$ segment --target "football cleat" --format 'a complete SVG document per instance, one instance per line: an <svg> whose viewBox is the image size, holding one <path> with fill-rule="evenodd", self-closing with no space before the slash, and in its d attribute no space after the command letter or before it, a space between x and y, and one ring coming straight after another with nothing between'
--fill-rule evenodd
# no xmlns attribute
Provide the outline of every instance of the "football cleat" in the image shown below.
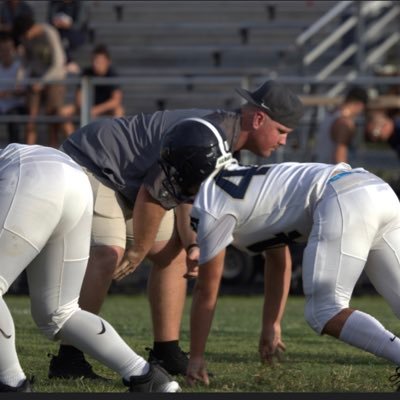
<svg viewBox="0 0 400 400"><path fill-rule="evenodd" d="M34 380L33 376L30 380L26 379L22 382L22 384L17 387L10 386L0 382L0 392L34 392L32 387Z"/></svg>
<svg viewBox="0 0 400 400"><path fill-rule="evenodd" d="M82 353L78 353L73 356L65 357L58 355L53 355L49 354L49 356L52 356L49 367L48 377L51 378L75 379L82 378L96 380L96 379L103 380L109 380L95 373L92 368L91 364L87 361Z"/></svg>
<svg viewBox="0 0 400 400"><path fill-rule="evenodd" d="M186 376L187 369L189 360L188 353L183 351L178 347L175 351L167 353L160 354L156 354L154 350L146 347L146 349L149 353L148 362L154 362L161 365L169 374L174 375L181 375Z"/></svg>
<svg viewBox="0 0 400 400"><path fill-rule="evenodd" d="M123 379L123 384L129 387L129 392L147 392L145 393L154 392L165 393L180 392L181 390L179 384L175 381L173 381L169 374L160 366L154 363L150 363L150 368L147 374L139 376L131 376L129 381Z"/></svg>
<svg viewBox="0 0 400 400"><path fill-rule="evenodd" d="M399 392L400 390L400 367L397 367L394 374L389 377L389 381L392 382L392 386L396 387L396 391Z"/></svg>

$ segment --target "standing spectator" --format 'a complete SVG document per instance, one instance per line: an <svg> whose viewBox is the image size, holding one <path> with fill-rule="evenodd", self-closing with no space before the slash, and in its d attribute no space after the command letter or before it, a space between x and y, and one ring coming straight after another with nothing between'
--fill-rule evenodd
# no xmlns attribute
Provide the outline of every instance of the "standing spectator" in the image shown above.
<svg viewBox="0 0 400 400"><path fill-rule="evenodd" d="M26 1L16 0L6 0L2 2L0 10L0 31L4 31L10 33L12 33L13 26L15 18L21 15L33 15L33 10Z"/></svg>
<svg viewBox="0 0 400 400"><path fill-rule="evenodd" d="M91 109L91 117L94 118L101 116L105 116L120 117L124 115L124 110L122 104L123 93L119 86L115 84L95 84L93 100L94 104ZM92 56L92 66L83 69L82 76L112 78L118 76L112 65L110 53L105 45L100 44L93 49ZM60 111L60 116L67 118L78 114L80 110L82 101L82 94L80 89L78 88L75 95L75 104L65 105ZM68 122L62 125L65 136L69 136L75 129L72 122Z"/></svg>
<svg viewBox="0 0 400 400"><path fill-rule="evenodd" d="M23 59L24 65L27 70L27 77L32 78L40 78L41 82L37 82L29 85L28 96L28 109L30 120L27 125L26 134L26 144L34 144L37 140L37 136L35 119L39 114L42 105L44 107L45 115L52 116L58 115L64 100L65 88L61 82L49 82L55 80L62 80L65 76L65 53L62 47L59 35L55 29L48 24L36 23L32 15L22 15L17 17L14 23L14 36L21 40L21 44L23 49ZM49 145L55 147L58 145L57 138L57 128L56 124L50 124L49 129L50 138Z"/></svg>
<svg viewBox="0 0 400 400"><path fill-rule="evenodd" d="M66 0L50 0L48 3L48 22L57 29L59 33L66 52L67 60L67 64L72 63L72 52L84 44L87 35L89 15L88 5L86 1Z"/></svg>
<svg viewBox="0 0 400 400"><path fill-rule="evenodd" d="M356 120L359 115L365 111L368 99L368 95L365 89L355 86L350 89L347 94L343 103L335 110L327 115L321 124L317 134L315 152L315 162L331 163L348 162L348 157L349 149L356 134L357 130Z"/></svg>
<svg viewBox="0 0 400 400"><path fill-rule="evenodd" d="M19 61L16 56L16 48L12 36L5 32L1 32L0 35L0 115L13 114L27 114L26 103L26 92L19 82L24 78L24 71ZM9 142L19 142L19 127L17 122L8 122L8 138Z"/></svg>

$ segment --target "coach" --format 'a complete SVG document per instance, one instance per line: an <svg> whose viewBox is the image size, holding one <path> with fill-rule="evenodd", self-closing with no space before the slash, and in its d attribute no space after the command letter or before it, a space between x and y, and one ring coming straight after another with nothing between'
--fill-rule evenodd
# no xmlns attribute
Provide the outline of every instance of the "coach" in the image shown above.
<svg viewBox="0 0 400 400"><path fill-rule="evenodd" d="M189 204L178 204L165 188L165 175L158 161L163 134L180 120L190 117L206 118L226 131L230 152L246 149L265 158L281 145L285 145L287 136L298 124L303 112L303 107L299 98L284 86L274 81L268 81L253 92L238 88L238 93L248 101L241 108L233 111L196 109L158 111L152 114L138 114L134 116L95 121L79 129L64 142L61 149L85 169L89 177L94 195L94 211L91 242L91 253L79 300L82 309L95 313L99 312L114 276L119 279L133 271L146 256L152 261L153 265L149 278L148 287L154 334L154 346L150 353L150 359L158 359L169 373L185 375L188 361L187 355L179 348L179 333L186 293L186 270L196 265L199 253L194 234L189 227ZM49 377L77 377L98 378L80 351L64 343L60 348L58 355L53 357L50 364ZM269 262L291 262L286 248L284 254L272 255L275 259ZM127 310L127 318L132 314ZM127 239L128 247L125 253Z"/></svg>

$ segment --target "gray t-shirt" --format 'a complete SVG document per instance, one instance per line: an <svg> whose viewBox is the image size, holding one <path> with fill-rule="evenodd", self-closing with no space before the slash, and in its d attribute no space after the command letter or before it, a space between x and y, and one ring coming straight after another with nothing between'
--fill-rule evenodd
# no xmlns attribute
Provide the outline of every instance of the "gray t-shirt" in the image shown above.
<svg viewBox="0 0 400 400"><path fill-rule="evenodd" d="M60 148L79 164L89 170L103 183L123 195L128 202L128 206L133 207L140 185L144 184L149 193L167 209L175 207L177 203L162 186L164 174L158 162L163 133L180 120L191 117L200 117L205 118L221 127L225 131L230 149L234 149L240 133L240 110L233 111L198 109L183 109L185 110L159 111L152 114L140 114L130 117L97 120L79 129L66 139Z"/></svg>

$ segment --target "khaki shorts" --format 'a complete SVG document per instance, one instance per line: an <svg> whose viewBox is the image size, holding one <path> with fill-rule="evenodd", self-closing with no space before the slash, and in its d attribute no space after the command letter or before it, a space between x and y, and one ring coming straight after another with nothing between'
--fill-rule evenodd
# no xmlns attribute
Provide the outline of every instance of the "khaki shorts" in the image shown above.
<svg viewBox="0 0 400 400"><path fill-rule="evenodd" d="M31 91L28 92L28 107L39 110L42 105L47 115L53 115L57 114L62 106L64 101L65 91L65 86L61 84L45 84L43 91L39 93L35 93Z"/></svg>
<svg viewBox="0 0 400 400"><path fill-rule="evenodd" d="M129 208L121 195L117 192L101 183L92 173L84 169L89 178L93 192L93 202L94 206L93 217L91 243L92 246L108 245L118 246L124 248L131 245L134 241L132 229L132 209ZM174 210L169 210L164 217L161 224L155 241L164 241L171 238L174 228Z"/></svg>

